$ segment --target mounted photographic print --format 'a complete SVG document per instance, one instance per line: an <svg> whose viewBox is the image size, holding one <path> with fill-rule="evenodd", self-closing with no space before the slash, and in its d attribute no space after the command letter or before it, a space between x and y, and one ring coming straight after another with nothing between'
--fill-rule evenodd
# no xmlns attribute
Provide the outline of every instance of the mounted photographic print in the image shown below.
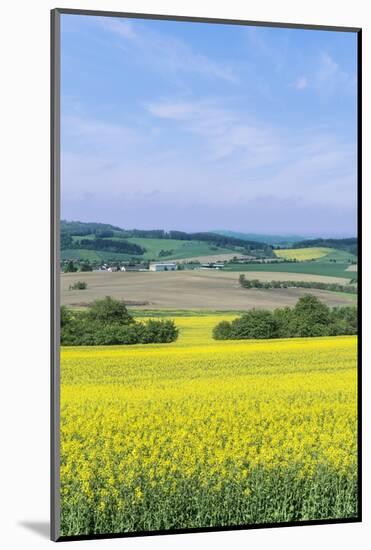
<svg viewBox="0 0 371 550"><path fill-rule="evenodd" d="M98 12L59 9L52 11L52 539L57 540L360 521L360 361L358 335L360 284L360 76L361 29Z"/></svg>

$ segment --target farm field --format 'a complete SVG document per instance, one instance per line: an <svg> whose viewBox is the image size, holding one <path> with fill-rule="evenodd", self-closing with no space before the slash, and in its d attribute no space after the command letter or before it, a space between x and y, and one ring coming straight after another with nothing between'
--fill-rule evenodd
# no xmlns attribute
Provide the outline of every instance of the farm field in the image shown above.
<svg viewBox="0 0 371 550"><path fill-rule="evenodd" d="M329 263L322 259L311 262L308 261L287 263L265 264L230 264L224 268L227 271L255 272L284 273L295 273L303 275L308 275L340 278L357 279L357 272L347 270L350 263L344 262Z"/></svg>
<svg viewBox="0 0 371 550"><path fill-rule="evenodd" d="M332 249L323 247L310 247L306 248L300 248L294 249L294 248L275 250L275 255L280 258L291 260L295 259L299 261L303 261L317 259L327 255L332 251Z"/></svg>
<svg viewBox="0 0 371 550"><path fill-rule="evenodd" d="M325 262L336 260L336 262L347 263L350 261L358 261L355 255L349 252L342 250L333 248L321 247L306 247L304 248L274 250L277 257L289 260L306 261L315 260Z"/></svg>
<svg viewBox="0 0 371 550"><path fill-rule="evenodd" d="M291 288L285 289L242 289L238 282L239 272L190 270L171 272L133 272L117 273L95 272L61 274L61 304L73 307L81 307L107 295L133 303L141 304L143 309L161 309L166 308L183 309L241 310L256 307L262 307L270 309L287 305L294 305L300 296L308 292L308 289ZM263 272L255 271L250 273L251 278L258 278L262 280L312 280L324 282L337 282L345 284L350 280L346 278L315 276L302 274ZM330 306L350 305L354 303L354 296L310 288L310 293L318 297ZM87 281L87 290L69 290L69 286L79 280ZM348 274L352 277L353 273Z"/></svg>
<svg viewBox="0 0 371 550"><path fill-rule="evenodd" d="M173 259L186 259L194 257L209 255L229 254L238 255L238 253L231 249L214 246L205 242L197 241L189 241L173 239L162 239L129 237L127 241L138 245L146 249L145 255L141 256L145 259L158 259L162 260ZM169 254L158 255L161 250L168 251Z"/></svg>
<svg viewBox="0 0 371 550"><path fill-rule="evenodd" d="M357 493L356 450L356 386L357 340L355 336L282 340L217 342L210 337L213 326L222 319L231 320L235 313L186 317L172 316L181 331L176 343L129 346L61 348L61 464L62 534L67 535L201 527L300 520L356 517Z"/></svg>
<svg viewBox="0 0 371 550"><path fill-rule="evenodd" d="M126 241L130 243L137 244L147 250L143 255L138 255L138 260L160 260L162 261L171 259L176 260L209 256L216 257L221 256L226 258L230 258L240 254L234 250L213 245L206 242L171 239L164 239L133 237L127 237ZM123 261L133 258L132 254L116 252L111 252L99 250L90 250L82 248L75 249L71 248L61 250L61 256L62 260L69 259L76 259L94 261ZM73 236L72 239L75 242L81 239L93 240L94 234L83 236ZM115 236L110 239L116 241L122 241L122 236ZM167 252L160 255L161 251Z"/></svg>

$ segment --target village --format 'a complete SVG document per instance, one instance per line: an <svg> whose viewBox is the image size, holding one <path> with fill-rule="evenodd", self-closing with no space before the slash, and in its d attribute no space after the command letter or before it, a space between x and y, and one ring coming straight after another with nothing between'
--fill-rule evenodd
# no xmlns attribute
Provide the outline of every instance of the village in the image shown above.
<svg viewBox="0 0 371 550"><path fill-rule="evenodd" d="M217 261L207 261L202 263L198 260L188 261L181 260L183 261L161 262L149 262L148 267L143 263L122 265L105 263L92 271L99 272L105 271L110 273L115 272L159 272L174 271L186 269L199 270L222 270L232 259L224 259ZM281 263L286 261L283 259L276 259L268 258L264 259L251 257L242 256L238 257L236 255L233 259L233 263L245 264L250 263Z"/></svg>

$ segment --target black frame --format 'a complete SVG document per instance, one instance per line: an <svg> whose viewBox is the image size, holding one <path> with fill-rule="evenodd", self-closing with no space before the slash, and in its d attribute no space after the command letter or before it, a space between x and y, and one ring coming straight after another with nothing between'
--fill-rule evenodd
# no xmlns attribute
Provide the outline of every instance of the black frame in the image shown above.
<svg viewBox="0 0 371 550"><path fill-rule="evenodd" d="M93 10L56 8L51 11L51 193L51 232L50 236L51 270L51 415L50 447L51 467L51 487L50 532L51 540L58 542L68 541L151 536L156 535L245 530L297 526L338 524L362 522L362 27L342 27L311 24L277 23L245 20L135 13ZM357 34L357 209L358 253L358 312L357 375L357 434L358 438L357 453L358 479L358 516L354 518L296 521L216 527L172 529L166 530L114 533L90 535L60 536L59 465L59 445L60 427L59 423L60 393L60 372L59 368L60 336L60 321L59 306L60 302L59 259L60 182L60 16L64 14L122 18L181 21L249 26L255 26L317 30L340 32L352 32Z"/></svg>

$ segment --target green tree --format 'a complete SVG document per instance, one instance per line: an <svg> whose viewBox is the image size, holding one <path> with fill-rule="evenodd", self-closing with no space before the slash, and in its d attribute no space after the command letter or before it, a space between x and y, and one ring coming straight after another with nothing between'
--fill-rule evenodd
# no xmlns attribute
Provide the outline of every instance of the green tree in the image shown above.
<svg viewBox="0 0 371 550"><path fill-rule="evenodd" d="M232 321L231 326L231 335L232 339L242 339L247 338L258 339L271 338L275 337L276 326L271 312L266 310L253 309L243 314L240 318L238 318Z"/></svg>
<svg viewBox="0 0 371 550"><path fill-rule="evenodd" d="M84 281L76 281L71 285L69 286L69 290L85 290L87 287L87 283Z"/></svg>
<svg viewBox="0 0 371 550"><path fill-rule="evenodd" d="M97 321L104 323L111 323L115 322L123 324L131 324L135 321L128 311L123 301L118 300L108 296L103 299L94 301L92 305L89 309L87 315L90 320Z"/></svg>
<svg viewBox="0 0 371 550"><path fill-rule="evenodd" d="M245 280L246 278L244 274L240 274L239 277L239 283L243 288L244 286Z"/></svg>
<svg viewBox="0 0 371 550"><path fill-rule="evenodd" d="M77 268L72 260L70 260L64 267L64 272L66 273L73 272L77 272Z"/></svg>
<svg viewBox="0 0 371 550"><path fill-rule="evenodd" d="M231 339L231 323L227 321L221 321L220 323L213 328L213 338L218 340L222 340Z"/></svg>
<svg viewBox="0 0 371 550"><path fill-rule="evenodd" d="M60 311L60 324L61 328L66 326L71 320L71 315L66 306L61 306Z"/></svg>
<svg viewBox="0 0 371 550"><path fill-rule="evenodd" d="M328 326L330 323L330 309L316 297L310 294L306 294L300 298L294 308L295 321L297 326L296 333L297 336L320 336L328 334Z"/></svg>
<svg viewBox="0 0 371 550"><path fill-rule="evenodd" d="M288 307L284 307L275 309L272 314L275 323L276 331L276 338L288 338L296 336L296 327L295 316L292 308Z"/></svg>

